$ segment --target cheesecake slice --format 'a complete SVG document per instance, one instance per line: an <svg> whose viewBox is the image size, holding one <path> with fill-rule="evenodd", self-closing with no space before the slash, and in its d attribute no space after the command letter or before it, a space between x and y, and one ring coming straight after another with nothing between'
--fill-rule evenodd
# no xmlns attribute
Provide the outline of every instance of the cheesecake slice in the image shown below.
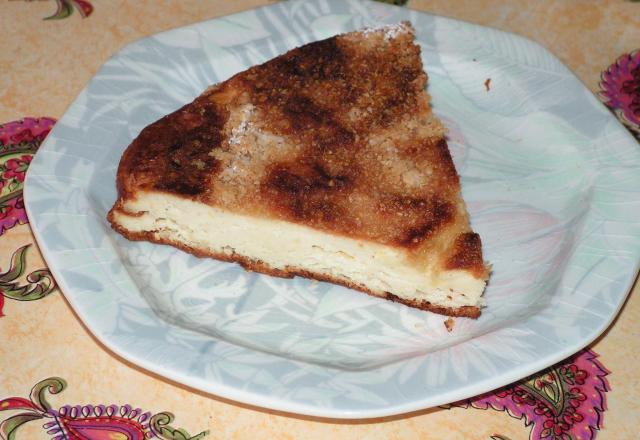
<svg viewBox="0 0 640 440"><path fill-rule="evenodd" d="M248 270L284 277L300 276L335 283L413 307L453 316L479 317L488 270L483 260L480 237L471 230L456 171L447 146L444 127L430 109L425 75L411 24L405 23L344 34L304 45L213 86L190 103L143 129L123 154L117 173L118 198L107 217L113 228L127 238L171 245L193 254L238 263Z"/></svg>

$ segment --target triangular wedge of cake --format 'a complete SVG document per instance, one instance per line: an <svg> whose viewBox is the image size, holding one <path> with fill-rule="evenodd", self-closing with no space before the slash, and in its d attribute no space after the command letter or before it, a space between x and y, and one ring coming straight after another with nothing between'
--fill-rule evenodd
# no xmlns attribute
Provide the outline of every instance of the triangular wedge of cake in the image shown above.
<svg viewBox="0 0 640 440"><path fill-rule="evenodd" d="M478 317L489 270L483 261L480 237L470 229L466 207L461 197L459 180L445 140L445 129L430 109L419 46L414 43L414 29L407 23L349 33L304 45L261 65L255 66L207 90L192 102L145 128L125 151L117 173L118 198L108 217L113 228L128 238L172 245L195 255L240 263L246 269L283 277L300 276L332 282L421 309L454 316Z"/></svg>

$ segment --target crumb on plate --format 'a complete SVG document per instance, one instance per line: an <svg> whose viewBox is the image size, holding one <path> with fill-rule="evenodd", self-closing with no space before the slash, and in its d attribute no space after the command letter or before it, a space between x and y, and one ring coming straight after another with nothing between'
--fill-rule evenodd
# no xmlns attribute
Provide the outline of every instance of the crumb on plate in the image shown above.
<svg viewBox="0 0 640 440"><path fill-rule="evenodd" d="M453 330L455 322L456 321L452 318L450 317L444 321L444 325L446 328L448 332L454 331Z"/></svg>

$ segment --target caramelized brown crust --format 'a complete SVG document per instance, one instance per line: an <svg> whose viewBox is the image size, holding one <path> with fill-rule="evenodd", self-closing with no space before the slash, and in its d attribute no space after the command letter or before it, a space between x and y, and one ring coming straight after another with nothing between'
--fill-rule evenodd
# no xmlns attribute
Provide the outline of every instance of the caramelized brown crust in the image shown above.
<svg viewBox="0 0 640 440"><path fill-rule="evenodd" d="M476 233L468 232L459 235L454 242L449 256L444 265L444 270L466 270L470 272L478 278L486 278L488 275L488 270L484 264L482 253L482 248L480 236Z"/></svg>
<svg viewBox="0 0 640 440"><path fill-rule="evenodd" d="M470 230L465 207L460 196L460 183L444 135L444 128L431 112L419 47L415 42L410 23L394 30L351 33L304 45L263 64L251 68L211 88L189 104L145 128L124 153L117 173L118 199L108 217L114 228L130 239L151 239L149 234L134 237L114 221L113 211L126 211L125 204L143 190L164 191L239 214L284 220L334 234L390 246L403 251L425 271L463 270L482 280L488 277L479 237ZM430 304L409 304L414 307L457 316L476 316L480 309L438 309ZM206 255L241 263L246 268L273 274L274 270L241 256ZM186 245L172 242L176 246L200 256L202 254ZM305 275L294 268L278 276ZM396 297L370 292L397 301ZM361 286L349 286L365 291Z"/></svg>
<svg viewBox="0 0 640 440"><path fill-rule="evenodd" d="M114 229L128 239L134 241L146 241L173 246L198 257L208 257L223 261L239 263L246 270L284 278L291 278L299 276L340 285L378 297L419 309L449 316L475 318L479 317L481 312L480 307L468 306L454 308L438 306L427 301L407 300L398 297L388 292L376 292L362 285L350 282L324 274L313 273L290 265L286 270L275 269L262 261L248 258L242 255L210 252L205 252L200 249L191 247L181 242L176 241L159 239L150 231L139 233L129 231L112 222Z"/></svg>
<svg viewBox="0 0 640 440"><path fill-rule="evenodd" d="M190 197L206 193L209 176L216 171L216 161L209 153L212 145L220 144L223 140L223 128L228 116L228 112L203 96L190 103L145 128L123 154L117 174L117 185L120 199L133 196L136 190L143 188L152 188Z"/></svg>
<svg viewBox="0 0 640 440"><path fill-rule="evenodd" d="M411 32L405 32L390 40L382 33L372 33L364 39L356 34L348 34L305 45L263 64L252 68L211 89L191 103L145 128L123 155L118 172L119 200L131 197L139 190L152 189L170 192L243 213L280 218L338 234L405 248L416 248L428 241L430 236L460 220L456 206L459 185L458 178L439 124L431 114L425 89L426 76L422 69L419 46L414 45ZM239 152L229 139L233 127L226 126L231 112L245 104L253 105L258 131L280 137L289 149L288 154L262 165L261 151ZM253 179L222 178L221 174L235 167L239 154L248 154ZM227 152L232 159L221 159Z"/></svg>

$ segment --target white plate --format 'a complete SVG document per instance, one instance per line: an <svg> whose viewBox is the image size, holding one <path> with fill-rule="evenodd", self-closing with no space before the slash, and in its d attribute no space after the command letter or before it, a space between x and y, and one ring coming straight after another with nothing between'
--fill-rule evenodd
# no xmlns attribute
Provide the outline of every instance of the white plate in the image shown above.
<svg viewBox="0 0 640 440"><path fill-rule="evenodd" d="M587 345L609 325L624 301L638 268L640 248L640 157L638 144L563 64L541 46L512 34L377 3L316 0L286 2L169 31L130 44L108 60L57 123L30 166L24 193L31 224L50 268L76 313L97 338L114 352L137 365L197 389L247 403L296 413L345 418L373 417L416 410L479 394L543 369ZM167 246L129 242L111 230L104 217L115 199L115 173L122 151L144 126L191 100L211 84L295 46L352 29L409 19L415 26L428 73L434 109L450 129L450 143L474 226L484 240L485 256L495 267L486 295L488 305L479 320L457 319L453 333L445 331L444 318L327 284L298 279L288 280L247 273L235 265L191 256ZM490 92L483 84L491 77Z"/></svg>

